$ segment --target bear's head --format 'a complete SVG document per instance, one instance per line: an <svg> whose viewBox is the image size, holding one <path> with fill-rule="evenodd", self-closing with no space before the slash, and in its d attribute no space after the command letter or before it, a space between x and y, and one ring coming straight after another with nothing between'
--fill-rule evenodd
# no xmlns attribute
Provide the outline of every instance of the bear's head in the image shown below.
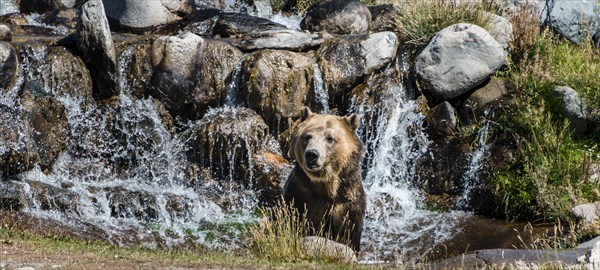
<svg viewBox="0 0 600 270"><path fill-rule="evenodd" d="M292 153L299 165L309 177L312 181L328 181L333 177L338 175L342 169L349 167L356 168L362 159L363 145L356 134L356 130L360 123L360 118L356 113L348 116L338 116L312 113L308 107L303 107L301 111L301 116L293 134L291 141L290 149Z"/></svg>

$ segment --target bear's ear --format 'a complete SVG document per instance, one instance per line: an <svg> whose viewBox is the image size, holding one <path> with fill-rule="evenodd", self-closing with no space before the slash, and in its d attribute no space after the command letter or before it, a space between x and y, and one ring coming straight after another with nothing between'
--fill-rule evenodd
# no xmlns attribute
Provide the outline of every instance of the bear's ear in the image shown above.
<svg viewBox="0 0 600 270"><path fill-rule="evenodd" d="M300 121L304 121L314 113L312 112L311 112L310 108L306 106L305 106L301 108L300 119Z"/></svg>
<svg viewBox="0 0 600 270"><path fill-rule="evenodd" d="M361 120L359 115L355 113L344 117L345 120L348 124L353 130L356 130L360 125Z"/></svg>

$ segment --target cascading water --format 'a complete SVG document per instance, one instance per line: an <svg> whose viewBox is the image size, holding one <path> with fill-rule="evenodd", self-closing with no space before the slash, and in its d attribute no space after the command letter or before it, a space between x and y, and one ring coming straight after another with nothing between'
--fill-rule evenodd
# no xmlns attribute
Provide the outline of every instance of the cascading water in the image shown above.
<svg viewBox="0 0 600 270"><path fill-rule="evenodd" d="M239 231L230 229L226 232L217 232L219 223L245 223L252 219L251 209L256 207L256 195L253 190L226 183L222 185L218 183L209 184L200 176L192 177L188 175L189 163L185 155L186 147L185 140L172 135L162 122L152 99L134 99L130 94L127 79L120 77L121 92L117 106L86 105L82 107L81 101L73 98L58 98L65 107L74 143L59 157L50 173L45 175L39 167L20 175L22 188L27 194L28 205L25 211L37 217L55 220L74 227L82 223L90 225L99 230L112 242L120 244L141 244L152 247L168 247L189 242L199 243L211 247L224 249L237 248L240 244ZM131 60L132 49L128 48L119 57L119 66L122 73ZM229 208L218 204L230 196ZM53 194L52 189L67 189L61 194ZM207 194L219 194L218 201Z"/></svg>
<svg viewBox="0 0 600 270"><path fill-rule="evenodd" d="M314 72L314 90L317 101L321 107L321 111L320 113L328 114L330 110L329 105L329 96L325 87L321 70L318 64L315 63L313 66Z"/></svg>
<svg viewBox="0 0 600 270"><path fill-rule="evenodd" d="M0 16L13 13L19 12L19 8L18 7L13 0L0 0Z"/></svg>
<svg viewBox="0 0 600 270"><path fill-rule="evenodd" d="M477 146L476 150L471 153L470 160L469 164L466 171L463 176L463 189L461 197L457 200L457 208L463 210L468 210L469 206L469 200L471 196L471 191L480 184L478 181L479 177L479 173L482 169L484 159L489 147L487 143L490 126L490 122L485 122L478 132L477 139Z"/></svg>
<svg viewBox="0 0 600 270"><path fill-rule="evenodd" d="M412 183L415 177L415 160L427 152L428 140L421 128L424 117L417 109L417 103L409 98L410 93L401 81L387 80L384 89L376 89L385 93L381 103L374 106L355 103L352 111L365 115L377 116L366 121L359 133L365 140L367 152L365 159L366 176L364 180L368 203L363 235L364 250L362 259L366 262L391 261L407 261L410 255L413 259L430 251L456 233L455 222L464 215L462 212L436 213L423 209L421 192ZM401 72L407 72L406 53L397 62L401 64Z"/></svg>

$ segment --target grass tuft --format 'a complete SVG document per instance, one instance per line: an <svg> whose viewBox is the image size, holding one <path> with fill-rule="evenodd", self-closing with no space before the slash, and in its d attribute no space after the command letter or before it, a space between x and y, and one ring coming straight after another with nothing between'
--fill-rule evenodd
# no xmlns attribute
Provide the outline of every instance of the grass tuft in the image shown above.
<svg viewBox="0 0 600 270"><path fill-rule="evenodd" d="M310 225L305 215L300 215L298 210L281 202L274 208L265 210L265 214L268 218L260 221L258 225L250 230L250 237L251 241L250 248L251 253L258 258L266 258L273 261L292 262L302 261L306 259L306 255L302 247L303 236L304 237L310 234Z"/></svg>
<svg viewBox="0 0 600 270"><path fill-rule="evenodd" d="M399 12L397 18L398 31L400 35L408 39L410 43L420 46L427 44L432 37L444 28L457 23L471 23L487 29L491 19L485 12L493 12L499 10L496 6L489 3L478 2L458 3L461 1L447 0L407 1L398 0L397 4L399 8Z"/></svg>

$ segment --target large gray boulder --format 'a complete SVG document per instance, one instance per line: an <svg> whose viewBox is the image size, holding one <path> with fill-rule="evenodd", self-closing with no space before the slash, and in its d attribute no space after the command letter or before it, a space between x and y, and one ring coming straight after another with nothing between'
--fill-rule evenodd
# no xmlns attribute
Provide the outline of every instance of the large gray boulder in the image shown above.
<svg viewBox="0 0 600 270"><path fill-rule="evenodd" d="M503 48L485 29L472 24L460 23L447 27L434 36L430 42L416 58L414 66L419 80L425 92L433 97L448 100L468 92L482 83L492 75L505 63L507 55Z"/></svg>
<svg viewBox="0 0 600 270"><path fill-rule="evenodd" d="M97 99L106 99L119 94L117 60L115 49L107 18L105 14L103 2L99 0L90 0L83 5L79 14L77 34L78 35L77 44L78 49L84 57L84 60L91 73L93 81L93 96Z"/></svg>
<svg viewBox="0 0 600 270"><path fill-rule="evenodd" d="M367 6L357 0L328 0L330 1L318 2L309 8L305 16L300 25L302 30L308 30L312 32L325 31L334 34L365 34L369 31L369 27L371 22L371 14Z"/></svg>
<svg viewBox="0 0 600 270"><path fill-rule="evenodd" d="M565 116L569 121L569 126L576 134L583 135L587 131L588 127L588 110L586 105L582 99L577 92L573 89L569 87L565 86L556 86L554 89L554 94L559 98L562 109Z"/></svg>
<svg viewBox="0 0 600 270"><path fill-rule="evenodd" d="M227 86L232 79L231 75L236 65L240 60L243 54L236 48L220 41L206 40L194 34L186 33L179 36L163 36L154 41L152 51L152 65L154 69L151 79L150 93L163 102L172 115L182 117L186 119L199 119L209 107L216 107L225 99Z"/></svg>
<svg viewBox="0 0 600 270"><path fill-rule="evenodd" d="M599 4L597 0L582 0L576 1L554 0L540 1L539 8L541 25L550 27L553 31L563 36L567 39L574 43L579 44L584 41L586 33L592 36L599 30L600 26Z"/></svg>
<svg viewBox="0 0 600 270"><path fill-rule="evenodd" d="M398 39L394 33L390 32L381 32L368 35L337 37L326 41L317 52L318 63L320 65L325 83L330 95L336 95L342 93L354 87L367 75L383 67L388 64L395 58L398 45Z"/></svg>
<svg viewBox="0 0 600 270"><path fill-rule="evenodd" d="M177 22L192 12L192 1L186 0L149 0L145 1L135 0L102 0L105 4L107 17L111 19L111 25L119 29L128 30L144 30L163 25Z"/></svg>

